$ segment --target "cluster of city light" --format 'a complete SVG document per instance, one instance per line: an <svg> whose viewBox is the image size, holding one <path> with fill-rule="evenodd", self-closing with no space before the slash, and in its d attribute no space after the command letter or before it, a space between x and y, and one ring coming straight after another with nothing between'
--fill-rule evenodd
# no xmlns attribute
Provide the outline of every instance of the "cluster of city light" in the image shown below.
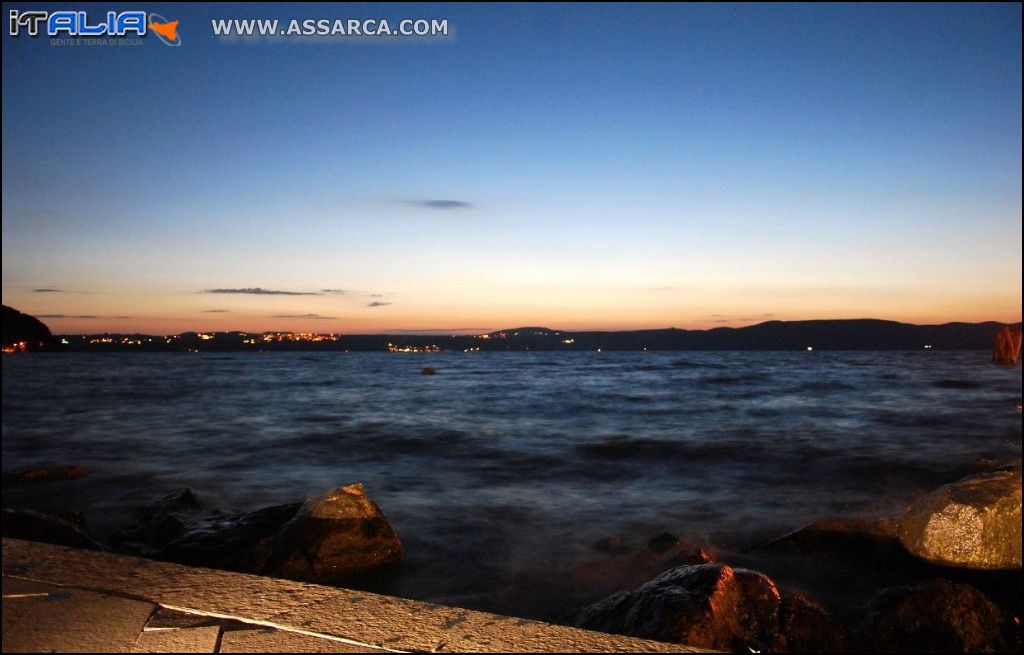
<svg viewBox="0 0 1024 655"><path fill-rule="evenodd" d="M114 344L134 346L143 344L143 339L125 336L119 337L107 337L96 337L88 339L88 343L93 344ZM151 342L152 338L146 338L145 342ZM63 343L67 343L65 339Z"/></svg>
<svg viewBox="0 0 1024 655"><path fill-rule="evenodd" d="M407 353L424 353L429 352L433 353L437 352L441 352L441 348L434 344L422 346L400 346L389 342L387 345L388 352Z"/></svg>
<svg viewBox="0 0 1024 655"><path fill-rule="evenodd" d="M8 354L18 352L25 352L27 349L27 342L23 341L19 341L11 344L7 346L3 347L2 352Z"/></svg>
<svg viewBox="0 0 1024 655"><path fill-rule="evenodd" d="M275 342L312 342L316 343L325 342L335 342L340 340L340 336L336 334L296 333L287 332L275 332L271 333L264 333L261 338L264 343Z"/></svg>

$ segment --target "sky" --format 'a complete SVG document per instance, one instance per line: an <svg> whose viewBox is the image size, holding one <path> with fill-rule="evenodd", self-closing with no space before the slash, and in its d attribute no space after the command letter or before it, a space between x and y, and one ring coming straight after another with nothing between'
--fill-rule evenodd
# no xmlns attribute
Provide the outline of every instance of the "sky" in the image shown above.
<svg viewBox="0 0 1024 655"><path fill-rule="evenodd" d="M2 303L38 316L56 333L302 330L319 332L480 331L532 324L564 329L704 328L779 320L870 317L918 323L1022 319L1021 5L999 5L514 6L386 5L155 5L140 7L179 23L180 47L167 47L151 33L134 46L54 45L49 36L2 35ZM211 19L294 19L447 19L449 35L432 37L218 37ZM94 22L126 5L79 5Z"/></svg>

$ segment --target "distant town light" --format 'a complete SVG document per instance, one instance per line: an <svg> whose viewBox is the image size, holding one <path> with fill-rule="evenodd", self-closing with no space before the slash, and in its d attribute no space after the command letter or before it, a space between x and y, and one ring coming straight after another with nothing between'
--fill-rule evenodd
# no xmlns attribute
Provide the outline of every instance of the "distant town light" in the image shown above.
<svg viewBox="0 0 1024 655"><path fill-rule="evenodd" d="M811 346L807 346L806 350L809 351L813 351L813 347Z"/></svg>

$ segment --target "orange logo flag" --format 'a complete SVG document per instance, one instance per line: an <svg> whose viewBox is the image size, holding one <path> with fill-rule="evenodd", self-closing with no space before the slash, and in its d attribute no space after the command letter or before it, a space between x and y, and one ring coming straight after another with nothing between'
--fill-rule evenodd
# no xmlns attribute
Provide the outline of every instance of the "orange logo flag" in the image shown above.
<svg viewBox="0 0 1024 655"><path fill-rule="evenodd" d="M170 22L164 23L150 22L149 27L156 32L171 41L177 41L177 28L180 20L175 20Z"/></svg>

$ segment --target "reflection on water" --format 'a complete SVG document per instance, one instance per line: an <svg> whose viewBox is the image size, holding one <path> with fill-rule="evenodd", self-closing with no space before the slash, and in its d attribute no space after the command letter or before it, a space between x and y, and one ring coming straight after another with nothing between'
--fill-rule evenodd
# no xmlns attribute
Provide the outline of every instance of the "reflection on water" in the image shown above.
<svg viewBox="0 0 1024 655"><path fill-rule="evenodd" d="M590 544L614 534L637 544L664 530L725 549L796 527L818 517L893 512L920 492L974 470L988 461L1021 456L1020 370L988 365L988 353L493 353L410 355L368 354L77 354L4 357L3 364L3 471L39 465L80 464L91 469L86 479L7 488L3 504L84 511L100 535L122 521L128 508L180 486L190 486L211 505L244 511L312 495L339 485L361 480L406 542L408 562L392 593L487 606L486 593L522 570L575 566L593 555ZM437 376L418 375L425 364L437 368Z"/></svg>

